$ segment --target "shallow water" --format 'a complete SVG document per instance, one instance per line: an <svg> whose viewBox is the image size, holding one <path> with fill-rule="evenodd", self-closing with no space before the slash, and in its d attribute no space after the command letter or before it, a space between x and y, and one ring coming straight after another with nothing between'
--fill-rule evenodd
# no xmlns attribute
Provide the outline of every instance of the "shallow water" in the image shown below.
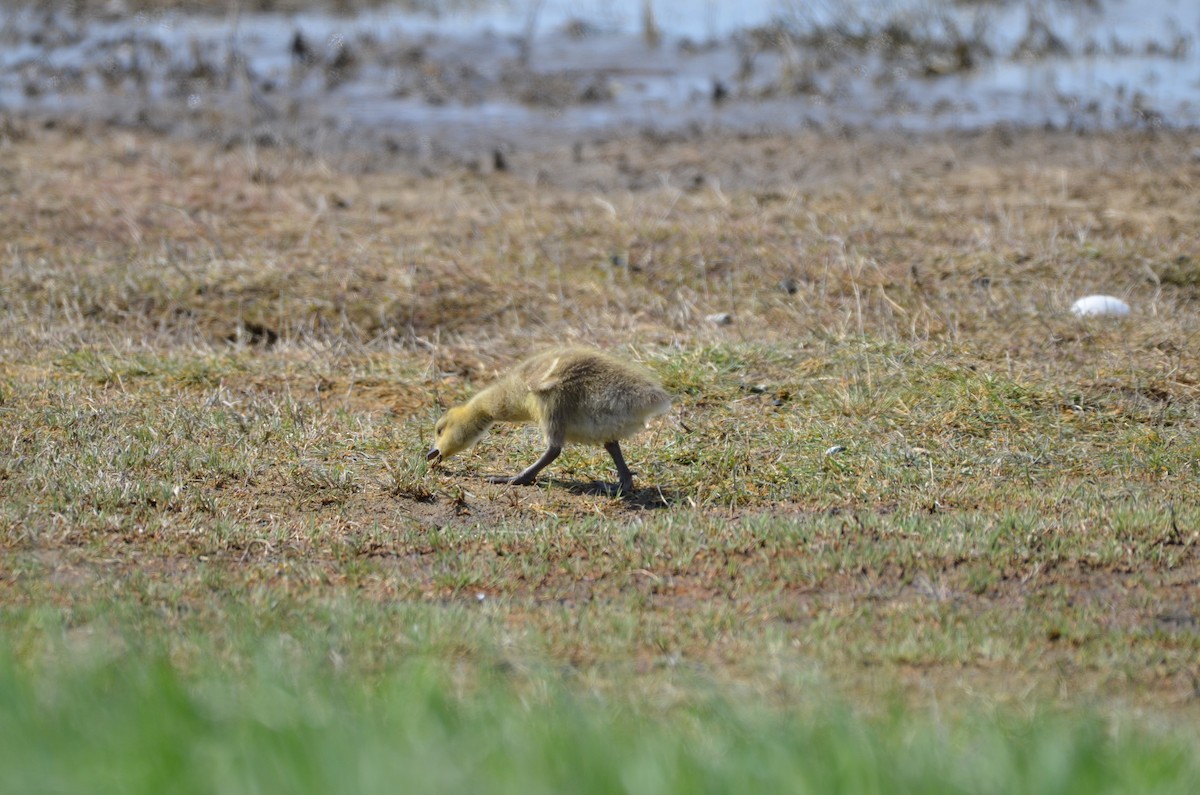
<svg viewBox="0 0 1200 795"><path fill-rule="evenodd" d="M635 130L668 134L701 130L785 130L805 127L934 130L982 128L1000 124L1102 129L1126 126L1197 126L1200 114L1200 5L1191 0L941 3L930 0L826 0L822 2L653 0L657 42L646 35L641 0L521 1L432 16L385 9L343 18L319 13L222 15L120 14L83 20L33 9L0 10L0 109L44 115L73 114L196 132L242 130L325 143L355 139L411 150L524 145L538 140L579 139Z"/></svg>

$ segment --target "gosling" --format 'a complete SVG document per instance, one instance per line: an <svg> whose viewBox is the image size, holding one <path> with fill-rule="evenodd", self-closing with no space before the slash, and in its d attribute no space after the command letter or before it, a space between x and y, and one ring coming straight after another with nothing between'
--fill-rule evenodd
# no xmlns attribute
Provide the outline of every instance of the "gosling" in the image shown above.
<svg viewBox="0 0 1200 795"><path fill-rule="evenodd" d="M535 422L541 427L547 447L539 459L514 477L494 476L487 479L493 483L526 485L534 483L539 473L559 456L566 441L602 445L612 458L619 476L615 494L629 494L633 489L633 476L624 459L618 441L642 430L650 418L670 411L671 399L653 375L641 368L595 350L579 348L549 350L525 360L466 403L450 409L435 425L435 441L425 458L434 464L473 446L495 422ZM612 494L611 485L604 488Z"/></svg>

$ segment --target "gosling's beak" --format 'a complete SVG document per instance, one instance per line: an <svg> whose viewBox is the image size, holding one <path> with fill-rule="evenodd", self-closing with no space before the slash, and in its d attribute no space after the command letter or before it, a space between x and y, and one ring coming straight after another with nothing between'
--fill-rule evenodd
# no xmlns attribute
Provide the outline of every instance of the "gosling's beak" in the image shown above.
<svg viewBox="0 0 1200 795"><path fill-rule="evenodd" d="M426 460L430 462L435 466L441 461L441 452L435 447L429 450L426 455Z"/></svg>

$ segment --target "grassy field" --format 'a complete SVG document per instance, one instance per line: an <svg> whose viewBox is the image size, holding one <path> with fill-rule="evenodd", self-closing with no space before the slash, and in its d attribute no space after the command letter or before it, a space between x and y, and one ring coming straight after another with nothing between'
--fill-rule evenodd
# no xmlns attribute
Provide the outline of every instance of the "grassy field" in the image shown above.
<svg viewBox="0 0 1200 795"><path fill-rule="evenodd" d="M922 140L801 137L672 142L637 140L521 160L505 173L371 167L243 146L222 149L129 133L8 123L0 145L0 790L49 791L384 791L405 775L423 789L630 791L768 789L820 792L1194 792L1200 779L1200 525L1199 164L1196 135L1003 134ZM604 451L570 447L537 488L490 486L483 476L517 471L541 452L534 430L500 427L474 451L430 472L423 459L437 415L528 352L566 340L612 348L658 372L679 411L625 446L638 489L623 500L597 495L589 484L612 477ZM1070 303L1090 291L1120 294L1135 308L1126 320L1073 318Z"/></svg>

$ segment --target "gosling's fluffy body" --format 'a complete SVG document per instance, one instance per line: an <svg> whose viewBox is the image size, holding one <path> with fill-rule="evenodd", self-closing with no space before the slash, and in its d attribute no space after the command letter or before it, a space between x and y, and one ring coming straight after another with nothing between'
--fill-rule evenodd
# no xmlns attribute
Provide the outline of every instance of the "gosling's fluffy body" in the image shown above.
<svg viewBox="0 0 1200 795"><path fill-rule="evenodd" d="M534 482L538 473L557 457L566 442L602 445L611 454L618 473L618 490L628 493L632 488L632 475L623 459L618 442L641 430L649 419L670 410L670 396L652 375L642 368L593 349L567 348L547 351L527 359L461 406L450 409L435 426L436 441L426 457L435 462L473 446L495 422L532 422L540 425L547 444L546 452L534 464L516 476L491 479L495 482L526 484Z"/></svg>

